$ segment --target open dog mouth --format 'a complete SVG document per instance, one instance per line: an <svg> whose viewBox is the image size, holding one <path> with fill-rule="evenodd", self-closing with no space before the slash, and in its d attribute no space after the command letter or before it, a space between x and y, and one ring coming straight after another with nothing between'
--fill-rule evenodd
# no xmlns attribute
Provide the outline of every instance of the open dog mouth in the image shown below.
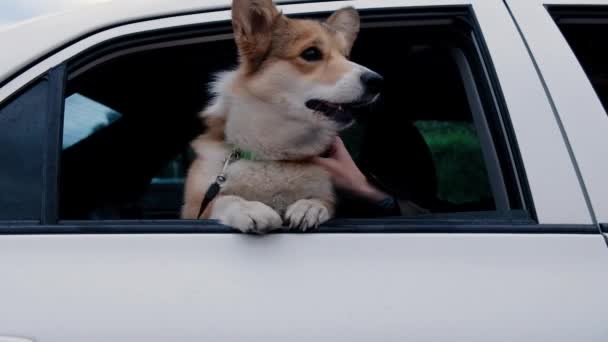
<svg viewBox="0 0 608 342"><path fill-rule="evenodd" d="M317 99L311 99L306 102L306 107L316 112L318 112L339 123L345 125L351 123L353 120L353 111L354 109L369 105L375 101L377 97L372 98L374 99L363 101L358 101L347 103L333 103L328 101Z"/></svg>

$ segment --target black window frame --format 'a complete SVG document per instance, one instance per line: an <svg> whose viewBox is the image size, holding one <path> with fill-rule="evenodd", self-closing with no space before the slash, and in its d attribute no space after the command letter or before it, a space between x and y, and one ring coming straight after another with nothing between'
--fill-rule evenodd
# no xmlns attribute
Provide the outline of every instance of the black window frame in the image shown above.
<svg viewBox="0 0 608 342"><path fill-rule="evenodd" d="M471 6L433 6L387 10L362 10L362 22L379 19L390 20L412 18L432 22L448 17L466 21L472 29L473 44L481 69L475 77L469 69L470 87L478 91L481 85L490 97L482 96L481 100L490 101L496 113L488 114L496 117L491 124L495 131L484 138L495 146L493 154L500 150L507 154L507 160L496 158L493 162L500 172L509 174L513 183L502 186L514 186L515 200L520 202L522 209L514 211L507 207L507 212L500 210L484 212L477 216L472 213L467 213L461 216L450 214L442 218L439 214L432 217L357 219L340 219L334 220L317 230L318 233L401 233L405 232L458 233L535 233L598 233L595 227L583 225L538 225L527 180L506 107L494 68L473 10ZM222 22L161 30L150 33L138 33L112 39L83 52L54 69L53 85L60 93L49 109L49 113L55 113L49 121L49 133L46 139L48 144L44 166L46 178L43 199L43 214L39 225L29 221L18 224L0 225L0 234L73 233L234 233L232 229L210 220L201 221L179 220L81 220L60 221L58 217L58 179L62 137L64 92L69 74L96 59L132 46L204 35L231 33L229 22ZM325 16L329 13L295 15L306 17ZM501 196L508 196L507 203L514 201L512 192ZM465 57L462 69L470 68Z"/></svg>
<svg viewBox="0 0 608 342"><path fill-rule="evenodd" d="M570 5L564 4L562 5L544 5L547 11L558 25L560 21L566 21L569 23L583 24L588 23L608 23L608 4L602 5L595 4L579 5Z"/></svg>
<svg viewBox="0 0 608 342"><path fill-rule="evenodd" d="M0 114L17 115L24 107L28 109L26 117L15 117L15 122L11 125L0 127L0 133L5 137L2 130L14 128L22 128L27 127L28 134L19 137L12 135L13 140L3 141L9 145L18 146L27 146L30 152L34 145L39 145L36 153L19 152L31 163L38 163L40 169L37 174L29 174L27 179L11 180L9 189L3 189L3 196L16 196L21 204L16 212L12 212L13 217L7 219L0 215L0 227L5 224L46 224L56 222L57 208L53 197L57 192L57 185L56 178L58 154L56 138L56 130L60 129L61 123L57 122L63 115L63 98L65 79L65 64L61 64L39 77L30 82L0 103ZM21 189L32 185L38 188L35 195L29 194ZM5 166L11 174L21 170L10 165ZM9 113L1 113L4 109Z"/></svg>

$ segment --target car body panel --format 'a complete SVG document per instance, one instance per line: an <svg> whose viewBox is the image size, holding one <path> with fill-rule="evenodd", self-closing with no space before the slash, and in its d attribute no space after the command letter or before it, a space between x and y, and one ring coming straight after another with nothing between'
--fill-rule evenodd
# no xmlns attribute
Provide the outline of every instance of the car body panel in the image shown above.
<svg viewBox="0 0 608 342"><path fill-rule="evenodd" d="M567 150L544 90L515 25L508 16L496 15L507 10L502 3L495 6L490 2L481 1L475 4L476 15L483 32L509 113L509 119L512 124L524 165L538 220L541 223L567 223L580 222L589 223L589 209L584 202L580 186L576 181L572 158L566 156ZM561 182L568 179L566 183Z"/></svg>
<svg viewBox="0 0 608 342"><path fill-rule="evenodd" d="M485 341L605 341L608 334L605 318L608 313L608 273L603 271L608 260L606 247L599 235L418 234L278 234L259 238L235 234L163 235L101 235L5 236L0 239L0 257L2 309L0 313L0 334L30 337L45 342L86 341L311 341Z"/></svg>
<svg viewBox="0 0 608 342"><path fill-rule="evenodd" d="M547 9L547 5L605 5L608 10L608 1L603 0L587 1L574 1L508 0L509 6L524 35L540 71L552 100L580 172L581 177L598 223L608 223L608 188L606 184L608 172L608 145L605 140L608 129L608 117L581 65Z"/></svg>
<svg viewBox="0 0 608 342"><path fill-rule="evenodd" d="M10 46L10 53L4 53L0 55L0 64L2 68L0 72L0 83L21 69L35 62L45 55L84 36L115 26L119 26L130 22L141 21L152 18L172 16L184 13L191 13L212 10L216 8L226 8L230 6L230 0L182 0L178 1L147 0L143 1L114 1L84 6L71 10L48 15L12 25L0 29L0 41L3 46Z"/></svg>

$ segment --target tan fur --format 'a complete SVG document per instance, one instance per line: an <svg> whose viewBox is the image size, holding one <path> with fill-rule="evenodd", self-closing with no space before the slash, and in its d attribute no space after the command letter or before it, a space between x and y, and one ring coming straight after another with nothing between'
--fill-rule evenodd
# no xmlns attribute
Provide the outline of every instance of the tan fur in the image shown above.
<svg viewBox="0 0 608 342"><path fill-rule="evenodd" d="M290 205L301 199L317 199L327 207L329 214L333 215L335 199L329 175L320 167L307 162L291 161L258 161L240 160L231 164L227 171L227 177L228 181L221 191L221 196L233 195L249 201L257 201L267 204L283 216ZM223 141L214 139L215 133L207 133L198 137L192 144L197 156L190 167L186 181L185 188L184 204L181 217L187 219L196 219L206 189L215 181L215 177L221 172L224 161L231 151L231 147ZM200 218L212 218L213 202Z"/></svg>
<svg viewBox="0 0 608 342"><path fill-rule="evenodd" d="M286 61L296 68L303 76L318 80L326 84L334 84L339 77L350 70L351 66L344 57L349 54L355 37L347 36L326 25L319 25L317 21L307 20L289 20L282 18L273 31L273 43L265 61L261 64L260 68L282 61ZM324 58L323 63L308 63L298 58L301 52L311 46L316 46L323 52Z"/></svg>
<svg viewBox="0 0 608 342"><path fill-rule="evenodd" d="M272 0L258 0L244 1L238 0L233 2L232 16L233 18L232 23L236 41L241 55L241 64L244 70L248 73L254 72L262 61L264 56L272 43L272 38L271 34L274 25L281 16L277 9L272 4Z"/></svg>
<svg viewBox="0 0 608 342"><path fill-rule="evenodd" d="M350 100L360 92L357 71L362 68L346 59L359 29L359 19L356 11L350 8L337 11L327 22L288 19L277 10L270 0L233 0L233 26L240 57L239 69L219 74L213 86L215 97L202 114L207 127L206 133L196 138L191 144L197 156L190 169L186 180L182 218L196 219L205 192L221 171L224 161L234 146L254 152L259 161L238 160L227 168L227 180L218 197L210 204L201 217L215 219L245 232L253 231L261 233L278 228L283 220L304 230L314 227L333 216L335 201L330 175L321 168L307 161L311 157L318 155L327 149L341 128L336 122L305 107L305 92L311 92L310 96L330 93L340 101ZM312 46L323 52L323 60L311 63L300 58L301 52Z"/></svg>
<svg viewBox="0 0 608 342"><path fill-rule="evenodd" d="M225 133L224 132L226 123L226 119L223 117L209 117L205 119L206 127L206 133L210 140L224 141L225 137Z"/></svg>

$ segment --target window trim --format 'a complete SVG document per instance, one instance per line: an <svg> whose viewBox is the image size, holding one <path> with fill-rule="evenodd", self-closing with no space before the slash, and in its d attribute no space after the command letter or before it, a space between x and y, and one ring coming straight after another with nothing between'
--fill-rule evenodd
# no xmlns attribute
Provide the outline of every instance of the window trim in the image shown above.
<svg viewBox="0 0 608 342"><path fill-rule="evenodd" d="M530 217L538 222L538 218L527 173L524 167L524 161L516 137L513 125L501 87L498 75L489 53L489 49L482 35L477 32L473 32L474 38L473 43L476 54L480 60L481 72L485 78L485 82L488 86L489 96L493 106L498 111L496 125L502 135L498 141L494 141L495 146L500 142L500 148L507 152L508 160L498 160L508 165L499 165L503 168L507 167L511 168L513 186L515 186L517 199L511 197L511 202L518 200L521 204L522 208L526 210L530 213ZM479 27L476 16L475 19L475 27Z"/></svg>
<svg viewBox="0 0 608 342"><path fill-rule="evenodd" d="M35 131L36 135L39 134L44 138L48 131L45 125L38 129L36 126L41 121L46 122L49 118L48 110L51 103L59 98L63 94L54 92L52 81L47 73L27 84L23 89L7 98L4 102L0 103L0 116L4 109L14 106L13 110L18 111L23 107L14 103L24 102L26 107L36 103L36 94L43 98L42 103L39 104L39 108L34 109L30 108L25 118L19 117L23 119L23 124L28 126L30 131ZM7 222L11 224L26 223L40 224L44 210L44 202L43 197L47 187L45 183L47 147L45 143L41 143L37 152L26 154L27 159L37 161L38 165L32 169L31 179L20 179L16 184L14 179L9 180L18 187L23 185L27 182L37 181L36 194L30 198L20 197L25 200L21 207L31 212L31 217L25 218L17 218L18 214L13 213L14 217L0 219L0 223ZM33 141L37 136L31 135L20 139L20 143ZM9 141L9 145L19 146L16 141ZM12 190L9 186L8 191L9 194L3 193L3 196L10 196ZM33 90L40 87L39 95ZM23 197L24 192L22 187L19 191ZM6 127L0 128L0 133L4 133L3 131ZM18 153L23 155L23 150ZM0 117L0 123L3 121ZM5 191L8 189L1 189ZM20 198L18 194L16 197Z"/></svg>
<svg viewBox="0 0 608 342"><path fill-rule="evenodd" d="M524 234L528 235L547 234L600 235L596 225L590 224L538 224L532 221L519 220L489 220L485 221L473 220L412 221L408 222L401 219L389 220L358 220L354 223L347 220L337 220L328 222L317 229L303 233L283 228L270 234ZM164 234L241 234L233 229L212 221L205 222L181 220L167 221L77 221L56 225L42 225L25 222L0 222L0 236L9 235L99 235Z"/></svg>
<svg viewBox="0 0 608 342"><path fill-rule="evenodd" d="M498 157L498 153L492 138L492 134L489 127L487 114L481 101L481 95L477 88L472 70L469 62L462 49L452 49L452 55L457 65L465 90L469 107L471 110L474 125L479 139L491 189L497 212L507 212L511 209L505 181Z"/></svg>
<svg viewBox="0 0 608 342"><path fill-rule="evenodd" d="M43 187L41 211L41 224L51 224L58 221L59 209L59 180L60 164L61 144L63 133L64 102L64 97L66 82L66 64L64 63L50 70L48 74L49 86L49 96L48 109L46 115L46 124L47 128L43 156L43 166L42 183Z"/></svg>

